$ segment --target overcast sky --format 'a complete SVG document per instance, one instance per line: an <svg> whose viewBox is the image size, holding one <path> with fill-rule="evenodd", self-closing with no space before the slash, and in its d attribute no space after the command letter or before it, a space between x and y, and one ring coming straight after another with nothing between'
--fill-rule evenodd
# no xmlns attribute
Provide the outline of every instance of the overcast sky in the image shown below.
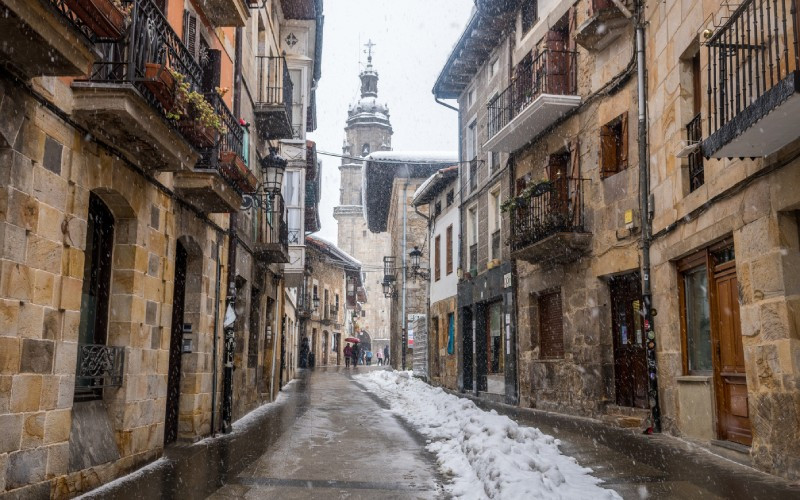
<svg viewBox="0 0 800 500"><path fill-rule="evenodd" d="M466 24L474 4L473 0L326 0L322 73L317 95L318 129L309 137L317 142L318 151L341 154L348 106L358 98L360 85L358 75L367 61L363 46L370 38L375 43L373 63L380 76L379 97L389 105L394 133L392 143L394 150L420 150L457 151L457 113L436 104L431 92L433 85L449 54ZM317 235L334 242L337 238L337 228L332 213L339 200L339 158L319 155L323 163L322 198L319 209L323 228Z"/></svg>

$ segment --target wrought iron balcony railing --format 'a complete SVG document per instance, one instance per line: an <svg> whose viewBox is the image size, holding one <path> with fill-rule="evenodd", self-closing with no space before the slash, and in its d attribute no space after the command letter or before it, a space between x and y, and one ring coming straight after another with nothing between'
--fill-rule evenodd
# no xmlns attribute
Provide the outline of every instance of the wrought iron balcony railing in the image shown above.
<svg viewBox="0 0 800 500"><path fill-rule="evenodd" d="M255 187L254 183L257 179L251 173L244 160L246 153L243 148L244 131L220 95L215 91L204 94L205 98L211 105L215 112L219 116L223 131L218 133L216 142L213 146L200 149L201 157L195 168L204 168L217 170L237 192L250 195Z"/></svg>
<svg viewBox="0 0 800 500"><path fill-rule="evenodd" d="M157 6L150 0L133 0L129 21L125 34L122 38L96 44L101 56L87 79L92 82L113 83L119 84L126 83L133 84L145 99L158 113L164 119L173 122L168 116L174 105L174 92L176 80L172 72L180 73L191 89L197 91L201 89L203 70L175 32Z"/></svg>
<svg viewBox="0 0 800 500"><path fill-rule="evenodd" d="M85 389L98 389L108 387L121 387L123 380L124 356L124 348L120 347L94 344L78 344L78 357L76 379L76 386Z"/></svg>
<svg viewBox="0 0 800 500"><path fill-rule="evenodd" d="M585 232L583 210L583 195L581 186L582 179L568 178L564 177L559 179L538 185L533 191L529 199L523 198L518 198L518 204L512 215L512 230L511 241L512 251L516 251L537 243L557 233Z"/></svg>
<svg viewBox="0 0 800 500"><path fill-rule="evenodd" d="M282 195L275 194L269 197L268 202L265 212L265 228L259 236L258 243L269 244L275 244L288 249L288 225L286 219L286 209Z"/></svg>
<svg viewBox="0 0 800 500"><path fill-rule="evenodd" d="M256 96L255 110L261 136L266 139L285 139L292 138L295 134L293 123L293 100L294 90L289 71L284 56L257 56L257 66L259 81Z"/></svg>
<svg viewBox="0 0 800 500"><path fill-rule="evenodd" d="M310 293L304 294L298 294L298 312L301 316L305 317L309 317L313 312L313 302L312 297Z"/></svg>
<svg viewBox="0 0 800 500"><path fill-rule="evenodd" d="M108 0L102 3L111 4L106 6L106 10L98 8L95 3L87 0L47 0L67 21L70 25L78 31L91 43L106 40L118 39L123 35L125 24L124 14Z"/></svg>
<svg viewBox="0 0 800 500"><path fill-rule="evenodd" d="M717 152L791 97L800 91L800 54L798 43L800 28L798 21L798 0L744 0L736 6L735 10L719 29L705 42L708 52L708 95L709 141L704 142L703 151L706 156L716 156ZM772 132L769 122L763 133L769 136ZM760 156L770 151L753 151L753 156ZM742 150L736 150L737 156L741 156ZM731 156L720 151L722 157ZM782 121L777 127L785 125Z"/></svg>
<svg viewBox="0 0 800 500"><path fill-rule="evenodd" d="M488 136L491 138L507 125L518 115L535 101L541 94L564 95L575 95L577 91L577 52L554 50L547 49L534 58L520 63L515 77L510 86L488 103Z"/></svg>

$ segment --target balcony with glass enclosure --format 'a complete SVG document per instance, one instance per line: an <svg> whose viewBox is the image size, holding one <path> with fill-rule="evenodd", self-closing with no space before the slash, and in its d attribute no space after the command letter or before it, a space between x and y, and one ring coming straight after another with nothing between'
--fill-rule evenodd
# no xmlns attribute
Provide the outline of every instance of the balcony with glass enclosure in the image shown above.
<svg viewBox="0 0 800 500"><path fill-rule="evenodd" d="M713 158L748 158L763 157L776 152L800 137L800 130L797 126L797 118L800 114L800 53L798 49L798 36L800 29L798 22L798 0L747 0L740 3L730 17L705 42L708 52L708 136L702 143L703 156Z"/></svg>
<svg viewBox="0 0 800 500"><path fill-rule="evenodd" d="M484 147L487 151L511 153L522 147L544 131L565 114L580 105L581 99L577 92L576 52L561 50L546 49L534 57L530 55L518 65L515 76L510 86L488 103L488 140Z"/></svg>
<svg viewBox="0 0 800 500"><path fill-rule="evenodd" d="M257 56L257 69L259 78L257 91L255 97L255 106L256 126L259 137L264 140L287 139L293 138L294 134L292 119L293 86L287 65L284 57Z"/></svg>

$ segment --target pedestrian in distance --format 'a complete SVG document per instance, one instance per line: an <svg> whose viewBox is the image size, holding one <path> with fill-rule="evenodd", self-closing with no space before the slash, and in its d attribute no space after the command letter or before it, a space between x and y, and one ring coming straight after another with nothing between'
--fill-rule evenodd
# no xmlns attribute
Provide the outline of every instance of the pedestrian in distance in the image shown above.
<svg viewBox="0 0 800 500"><path fill-rule="evenodd" d="M352 353L352 349L351 344L347 343L345 348L344 349L344 353L346 368L349 368L351 363Z"/></svg>
<svg viewBox="0 0 800 500"><path fill-rule="evenodd" d="M377 354L376 352L377 364L378 366L382 366L383 362L383 353L381 349L378 349Z"/></svg>
<svg viewBox="0 0 800 500"><path fill-rule="evenodd" d="M389 350L388 345L386 345L383 350L384 364L387 365L389 364Z"/></svg>
<svg viewBox="0 0 800 500"><path fill-rule="evenodd" d="M359 348L358 344L355 344L351 352L352 357L352 361L353 367L357 367L359 358Z"/></svg>
<svg viewBox="0 0 800 500"><path fill-rule="evenodd" d="M372 359L373 355L372 351L368 351L370 350L366 351L366 362L367 366L371 366Z"/></svg>

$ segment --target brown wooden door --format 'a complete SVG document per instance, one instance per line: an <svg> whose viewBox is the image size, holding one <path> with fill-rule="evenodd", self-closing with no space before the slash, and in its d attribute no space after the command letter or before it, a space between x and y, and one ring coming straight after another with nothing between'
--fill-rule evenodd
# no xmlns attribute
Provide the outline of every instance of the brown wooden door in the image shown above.
<svg viewBox="0 0 800 500"><path fill-rule="evenodd" d="M619 406L649 408L647 393L648 385L644 333L641 314L641 285L638 273L633 273L612 279L610 283L615 372L615 385L616 401Z"/></svg>
<svg viewBox="0 0 800 500"><path fill-rule="evenodd" d="M564 95L568 94L571 70L570 65L571 62L568 51L569 47L569 33L568 24L562 20L558 26L548 31L546 38L546 45L547 49L546 60L546 81L542 90L545 93L559 95Z"/></svg>
<svg viewBox="0 0 800 500"><path fill-rule="evenodd" d="M734 260L714 267L712 293L712 320L715 325L715 355L714 372L717 397L718 423L719 438L750 446L752 440L752 436L748 405L748 399L738 300L738 286Z"/></svg>
<svg viewBox="0 0 800 500"><path fill-rule="evenodd" d="M188 260L188 255L180 241L176 246L175 276L170 344L168 372L168 382L165 419L164 444L169 444L177 440L179 428L179 412L182 346L183 340L185 289Z"/></svg>

